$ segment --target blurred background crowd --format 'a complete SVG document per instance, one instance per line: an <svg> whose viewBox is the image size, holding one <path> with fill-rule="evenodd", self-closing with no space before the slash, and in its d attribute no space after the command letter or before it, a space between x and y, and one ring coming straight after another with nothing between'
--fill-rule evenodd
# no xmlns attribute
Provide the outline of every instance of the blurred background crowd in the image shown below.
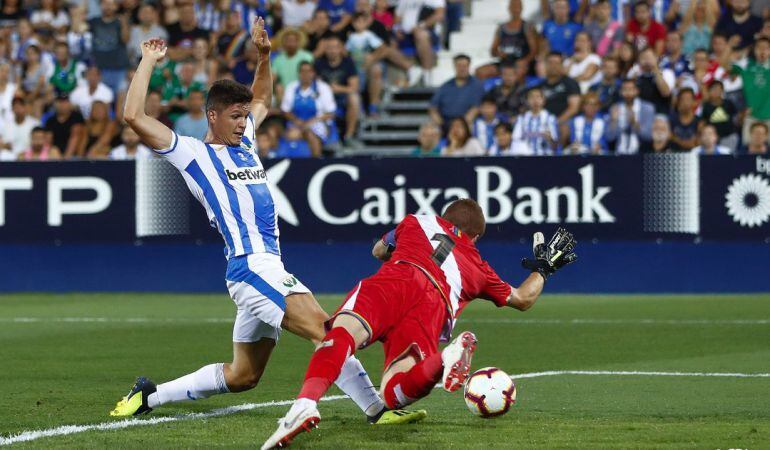
<svg viewBox="0 0 770 450"><path fill-rule="evenodd" d="M509 16L494 32L486 59L455 51L452 36L475 17L466 18L470 0L3 0L0 9L0 160L129 159L153 156L121 119L123 104L143 40L158 36L169 43L169 51L152 76L145 110L181 134L203 139L207 126L204 109L207 87L217 79L228 78L250 85L259 58L248 34L256 16L265 16L273 44L274 102L269 118L257 133L259 150L263 157L315 157L372 152L370 126L394 124L388 104L399 93L417 93L427 96L419 114L401 117L414 129L395 150L382 147L381 153L420 156L481 156L695 152L705 154L767 153L770 121L770 0L529 0L540 8L525 21L523 0L484 0L483 7L499 3L495 16ZM438 54L450 54L454 73L437 70Z"/></svg>

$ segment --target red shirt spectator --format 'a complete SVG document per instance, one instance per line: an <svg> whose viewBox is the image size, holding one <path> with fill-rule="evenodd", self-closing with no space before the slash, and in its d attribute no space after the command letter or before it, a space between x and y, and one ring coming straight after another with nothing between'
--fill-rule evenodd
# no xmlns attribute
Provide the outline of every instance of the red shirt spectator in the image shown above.
<svg viewBox="0 0 770 450"><path fill-rule="evenodd" d="M637 51L641 51L648 47L653 48L658 56L662 55L664 48L664 44L667 33L666 28L661 24L652 19L649 5L644 1L638 1L634 7L634 18L629 21L627 28L627 39L635 45Z"/></svg>

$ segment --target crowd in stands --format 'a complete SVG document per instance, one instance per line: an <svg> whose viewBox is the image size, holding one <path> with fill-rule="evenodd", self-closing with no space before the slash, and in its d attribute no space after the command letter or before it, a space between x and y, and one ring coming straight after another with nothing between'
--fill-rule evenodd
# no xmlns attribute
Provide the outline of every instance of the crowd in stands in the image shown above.
<svg viewBox="0 0 770 450"><path fill-rule="evenodd" d="M464 3L454 0L3 0L0 9L0 160L128 159L153 155L121 119L123 104L143 40L159 37L169 42L167 57L154 68L145 111L179 133L203 139L208 126L204 109L207 88L217 79L228 78L250 85L259 57L249 35L256 16L265 17L273 45L274 108L256 135L260 153L266 157L318 157L333 148L362 146L356 137L362 118L379 116L383 92L390 86L433 85L437 51L448 44L448 33L459 30ZM438 87L430 103L429 118L421 127L414 156L479 156L688 152L711 154L767 153L770 122L770 0L541 0L537 23L522 20L522 0L508 1L509 19L497 28L490 50L492 60L472 69L470 57L459 54L454 57L455 76Z"/></svg>
<svg viewBox="0 0 770 450"><path fill-rule="evenodd" d="M481 66L472 77L468 55L455 56L455 77L441 86L432 99L430 113L434 124L423 126L413 155L479 156L484 155L627 154L661 152L696 152L702 154L767 154L770 122L770 0L541 0L545 20L539 25L522 20L522 0L509 0L510 19L498 27L490 50L495 62ZM437 131L445 133L445 139L436 141Z"/></svg>
<svg viewBox="0 0 770 450"><path fill-rule="evenodd" d="M444 0L245 0L5 0L0 3L0 160L125 159L152 155L126 127L121 117L127 89L141 53L140 43L151 38L163 38L169 46L166 58L154 68L146 106L147 113L182 134L204 139L208 124L204 110L206 91L214 80L228 78L246 84L252 83L259 55L249 35L256 18L265 17L273 45L273 61L276 101L268 122L259 132L258 140L264 156L287 157L319 156L331 146L361 146L355 138L361 116L378 116L383 92L388 85L405 86L429 81L443 31L458 24L457 8L448 8Z"/></svg>

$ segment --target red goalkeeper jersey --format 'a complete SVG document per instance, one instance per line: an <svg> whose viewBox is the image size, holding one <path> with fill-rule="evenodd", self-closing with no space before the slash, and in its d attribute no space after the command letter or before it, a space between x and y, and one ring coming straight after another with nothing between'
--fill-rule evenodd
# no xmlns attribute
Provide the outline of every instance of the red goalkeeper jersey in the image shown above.
<svg viewBox="0 0 770 450"><path fill-rule="evenodd" d="M498 306L505 306L511 291L511 286L500 278L487 262L482 259L477 248L470 238L449 222L436 215L408 215L398 226L395 231L387 234L383 239L386 244L396 247L388 264L407 263L419 267L439 290L449 309L452 322L449 326L449 333L463 308L472 300L480 298L492 301Z"/></svg>

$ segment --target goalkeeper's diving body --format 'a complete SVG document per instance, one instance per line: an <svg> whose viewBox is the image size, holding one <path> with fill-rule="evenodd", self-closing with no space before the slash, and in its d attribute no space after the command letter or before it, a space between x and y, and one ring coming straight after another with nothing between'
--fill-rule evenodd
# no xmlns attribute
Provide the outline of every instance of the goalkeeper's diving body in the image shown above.
<svg viewBox="0 0 770 450"><path fill-rule="evenodd" d="M153 39L141 43L142 58L128 90L124 116L127 123L149 147L179 170L192 193L204 207L211 224L223 236L227 260L226 284L237 309L233 331L233 362L210 364L180 378L157 385L145 377L139 377L129 393L118 402L111 415L121 417L142 414L166 403L203 399L216 394L245 391L254 388L258 383L283 328L316 344L324 338L324 324L328 317L307 287L285 269L281 260L276 211L267 176L257 154L255 130L266 117L272 98L272 78L270 66L271 45L262 19L257 17L251 37L259 52L260 58L252 88L227 80L214 82L207 95L206 112L209 128L204 141L179 135L143 111L151 73L156 63L164 58L167 49L163 40ZM335 382L367 415L372 424L415 422L425 417L425 411L388 411L361 364L353 355L345 361Z"/></svg>
<svg viewBox="0 0 770 450"><path fill-rule="evenodd" d="M284 448L299 434L316 426L320 420L317 403L340 373L348 356L376 341L384 343L385 367L381 384L383 397L389 408L402 408L428 395L437 383L450 393L460 388L468 376L477 342L475 335L468 331L462 332L443 351L438 350L439 341L448 339L456 320L465 306L476 297L489 300L499 307L507 306L523 311L529 309L539 297L547 277L577 259L574 249L576 242L570 233L560 227L546 246L542 233L535 233L533 245L534 259L524 259L521 264L532 272L517 288L503 281L480 255L475 244L485 231L484 215L478 204L470 199L460 199L449 205L441 217L432 215L410 215L374 246L373 255L385 262L376 274L360 282L348 295L327 326L329 331L311 358L302 388L297 399L261 449Z"/></svg>

